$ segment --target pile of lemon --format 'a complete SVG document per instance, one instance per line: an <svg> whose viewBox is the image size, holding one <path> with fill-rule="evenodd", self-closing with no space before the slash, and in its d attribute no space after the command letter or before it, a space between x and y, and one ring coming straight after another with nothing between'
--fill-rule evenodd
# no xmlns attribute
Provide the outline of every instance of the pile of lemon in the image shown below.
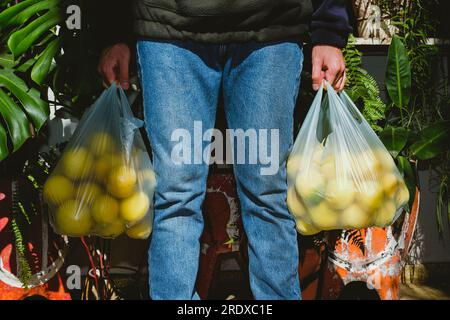
<svg viewBox="0 0 450 320"><path fill-rule="evenodd" d="M391 157L387 151L379 149L362 151L358 154L352 154L344 153L337 155L327 149L321 144L316 144L312 156L304 157L294 154L289 157L287 164L287 173L289 184L287 199L288 208L296 220L297 230L304 235L313 235L323 230L344 229L360 229L372 226L384 227L391 224L398 209L405 205L409 199L409 192Z"/></svg>
<svg viewBox="0 0 450 320"><path fill-rule="evenodd" d="M151 202L156 184L156 179L148 155L144 149L133 148L131 155L127 157L125 152L111 135L103 132L93 133L86 145L78 145L65 151L55 170L45 183L43 191L44 200L51 207L53 227L59 233L75 237L89 235L96 235L107 238L114 238L125 232L129 237L137 239L146 239L152 231L152 225Z"/></svg>

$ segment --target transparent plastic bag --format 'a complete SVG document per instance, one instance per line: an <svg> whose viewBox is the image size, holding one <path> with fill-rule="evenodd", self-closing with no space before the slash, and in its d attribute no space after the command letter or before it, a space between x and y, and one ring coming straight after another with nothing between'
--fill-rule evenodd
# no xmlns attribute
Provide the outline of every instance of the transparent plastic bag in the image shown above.
<svg viewBox="0 0 450 320"><path fill-rule="evenodd" d="M50 209L52 226L57 233L75 237L94 235L106 238L114 238L125 233L131 238L146 239L152 231L153 215L153 198L156 182L154 170L139 129L144 124L141 120L134 118L126 96L122 90L114 84L106 90L82 118L79 125L56 167L44 185L43 196Z"/></svg>
<svg viewBox="0 0 450 320"><path fill-rule="evenodd" d="M390 225L401 214L402 208L409 200L409 192L402 177L389 153L370 126L345 92L337 94L330 85L326 83L326 93L322 85L316 96L295 142L287 163L288 189L287 202L289 210L296 220L297 229L301 234L310 235L324 230L343 229L360 229L373 226L384 227Z"/></svg>

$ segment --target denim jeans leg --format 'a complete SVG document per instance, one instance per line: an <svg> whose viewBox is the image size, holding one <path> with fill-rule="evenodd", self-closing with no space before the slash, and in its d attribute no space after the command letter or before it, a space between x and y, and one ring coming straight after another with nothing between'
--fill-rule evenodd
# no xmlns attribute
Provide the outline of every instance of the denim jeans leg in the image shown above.
<svg viewBox="0 0 450 320"><path fill-rule="evenodd" d="M193 153L196 146L190 143L194 136L194 121L201 123L204 131L214 126L221 82L221 70L214 65L214 52L213 47L185 42L139 41L137 47L144 102L146 127L152 147L153 159L157 180L157 186L155 194L155 216L153 232L149 252L150 294L152 299L160 299L169 300L198 298L195 292L195 285L199 263L200 249L199 239L203 230L203 222L201 208L205 195L208 166L202 161L194 165ZM179 159L173 162L173 153L185 138L192 153L183 155L191 159L191 163L179 163Z"/></svg>

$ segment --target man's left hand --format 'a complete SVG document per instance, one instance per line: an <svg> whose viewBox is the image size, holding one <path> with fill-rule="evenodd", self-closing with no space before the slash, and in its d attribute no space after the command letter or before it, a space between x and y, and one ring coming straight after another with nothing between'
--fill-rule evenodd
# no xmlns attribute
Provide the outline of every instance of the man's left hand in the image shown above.
<svg viewBox="0 0 450 320"><path fill-rule="evenodd" d="M313 89L317 91L325 78L330 83L336 91L342 91L344 88L346 80L345 69L345 61L341 49L332 46L324 45L317 45L313 47L312 54L312 73Z"/></svg>

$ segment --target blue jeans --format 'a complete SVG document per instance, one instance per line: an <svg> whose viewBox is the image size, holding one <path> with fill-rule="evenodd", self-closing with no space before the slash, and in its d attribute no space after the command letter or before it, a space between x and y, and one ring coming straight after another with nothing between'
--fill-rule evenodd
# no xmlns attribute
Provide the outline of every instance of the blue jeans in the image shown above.
<svg viewBox="0 0 450 320"><path fill-rule="evenodd" d="M293 142L293 114L298 94L303 58L302 48L298 42L290 41L263 44L252 43L221 45L196 43L189 41L138 41L137 50L143 92L146 126L153 152L153 159L158 183L155 195L155 220L149 252L150 296L154 299L198 299L195 289L200 253L200 237L203 231L202 206L205 197L208 166L206 162L187 164L181 164L170 157L179 141L172 141L174 129L183 129L195 138L194 122L201 121L203 132L214 127L217 107L222 93L228 129L279 129L279 169L273 175L262 175L260 160L255 165L248 162L233 165L244 226L248 240L250 286L255 299L301 299L298 272L298 251L295 224L286 206L286 160ZM192 154L186 155L193 160L196 147L203 146L204 150L211 142L203 140L200 145L193 143Z"/></svg>

